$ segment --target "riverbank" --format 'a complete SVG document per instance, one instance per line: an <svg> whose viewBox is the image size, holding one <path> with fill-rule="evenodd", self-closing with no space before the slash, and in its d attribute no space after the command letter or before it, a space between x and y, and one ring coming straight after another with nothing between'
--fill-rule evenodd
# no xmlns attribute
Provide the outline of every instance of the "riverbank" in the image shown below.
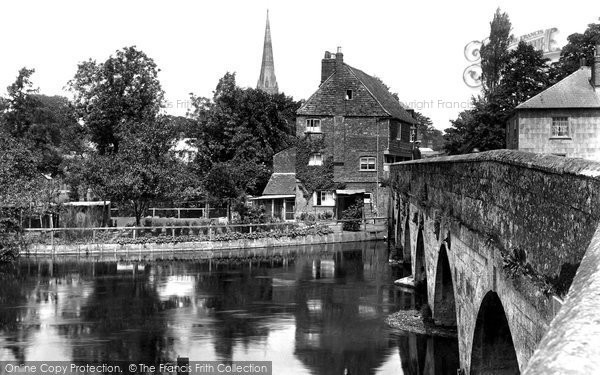
<svg viewBox="0 0 600 375"><path fill-rule="evenodd" d="M21 255L42 256L114 256L115 259L124 258L179 259L189 258L194 259L202 259L219 257L248 256L259 249L283 248L293 246L340 243L376 241L384 239L384 233L377 231L363 231L359 232L340 232L323 235L308 235L300 237L289 237L246 239L223 241L206 241L154 243L150 242L139 244L96 244L92 243L86 244L58 245L35 244L30 246L28 253Z"/></svg>
<svg viewBox="0 0 600 375"><path fill-rule="evenodd" d="M388 316L385 321L390 326L397 329L408 332L425 335L434 336L453 338L457 337L457 332L455 328L451 328L438 326L431 322L426 321L422 316L420 312L415 310L402 310Z"/></svg>

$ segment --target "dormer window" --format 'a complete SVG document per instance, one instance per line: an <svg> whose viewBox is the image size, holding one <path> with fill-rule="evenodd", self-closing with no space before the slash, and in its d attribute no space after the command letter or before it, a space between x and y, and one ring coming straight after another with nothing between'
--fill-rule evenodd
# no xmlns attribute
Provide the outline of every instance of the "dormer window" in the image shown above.
<svg viewBox="0 0 600 375"><path fill-rule="evenodd" d="M321 120L319 119L306 119L306 132L309 133L321 133Z"/></svg>
<svg viewBox="0 0 600 375"><path fill-rule="evenodd" d="M346 90L346 95L345 99L348 100L352 100L353 98L353 90Z"/></svg>
<svg viewBox="0 0 600 375"><path fill-rule="evenodd" d="M310 155L310 157L308 165L311 166L321 166L322 164L322 154L318 153L314 153Z"/></svg>

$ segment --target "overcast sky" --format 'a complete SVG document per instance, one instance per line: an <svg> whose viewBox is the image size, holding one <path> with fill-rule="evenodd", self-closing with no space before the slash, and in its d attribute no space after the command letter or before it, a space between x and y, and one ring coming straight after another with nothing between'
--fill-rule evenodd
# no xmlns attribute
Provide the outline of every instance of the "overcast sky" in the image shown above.
<svg viewBox="0 0 600 375"><path fill-rule="evenodd" d="M477 91L466 86L462 78L464 69L470 64L464 57L464 46L472 40L481 40L489 34L489 23L497 6L509 14L515 36L554 27L560 31L555 38L560 48L569 34L584 31L588 23L597 22L600 15L600 2L572 0L565 2L511 0L503 1L382 1L335 1L315 0L293 1L256 0L194 1L71 1L1 1L0 6L0 26L4 37L0 57L0 93L5 96L6 86L13 82L20 67L36 68L34 82L43 94L66 94L63 88L74 75L78 62L91 58L102 62L116 50L126 46L135 45L152 57L161 69L160 78L172 114L186 114L190 92L209 97L220 78L228 71L236 72L238 85L255 88L259 73L267 7L270 13L276 75L280 90L298 100L307 98L316 90L320 79L320 61L326 49L333 52L341 45L345 62L370 74L378 76L406 103L432 118L437 128L444 129Z"/></svg>

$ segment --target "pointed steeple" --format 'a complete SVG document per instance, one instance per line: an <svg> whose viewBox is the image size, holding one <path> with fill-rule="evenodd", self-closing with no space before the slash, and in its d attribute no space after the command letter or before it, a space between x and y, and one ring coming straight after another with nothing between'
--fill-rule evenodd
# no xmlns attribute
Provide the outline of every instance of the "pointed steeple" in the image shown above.
<svg viewBox="0 0 600 375"><path fill-rule="evenodd" d="M262 61L260 74L257 86L257 88L271 94L278 94L278 87L275 75L271 37L269 19L269 14L267 9L267 14Z"/></svg>

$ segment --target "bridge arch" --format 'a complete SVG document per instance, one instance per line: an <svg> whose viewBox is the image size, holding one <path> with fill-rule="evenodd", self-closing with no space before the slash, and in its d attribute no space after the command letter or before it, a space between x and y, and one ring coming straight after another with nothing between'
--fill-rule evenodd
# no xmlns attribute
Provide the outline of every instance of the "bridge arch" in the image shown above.
<svg viewBox="0 0 600 375"><path fill-rule="evenodd" d="M425 288L425 295L427 295L427 278L426 263L424 242L423 233L423 229L419 228L417 237L415 254L414 283L417 288Z"/></svg>
<svg viewBox="0 0 600 375"><path fill-rule="evenodd" d="M519 367L517 358L510 329L505 312L498 294L491 291L484 296L478 312L472 345L470 367L472 375L481 374L496 374L500 375L509 374L519 374Z"/></svg>
<svg viewBox="0 0 600 375"><path fill-rule="evenodd" d="M412 245L411 247L410 225L410 215L407 215L407 216L404 229L404 239L403 254L403 258L404 262L410 262L411 260L411 251Z"/></svg>
<svg viewBox="0 0 600 375"><path fill-rule="evenodd" d="M447 253L447 248L445 243L443 243L440 248L436 269L433 311L433 318L436 324L446 326L457 326L455 294L452 275L449 261Z"/></svg>

